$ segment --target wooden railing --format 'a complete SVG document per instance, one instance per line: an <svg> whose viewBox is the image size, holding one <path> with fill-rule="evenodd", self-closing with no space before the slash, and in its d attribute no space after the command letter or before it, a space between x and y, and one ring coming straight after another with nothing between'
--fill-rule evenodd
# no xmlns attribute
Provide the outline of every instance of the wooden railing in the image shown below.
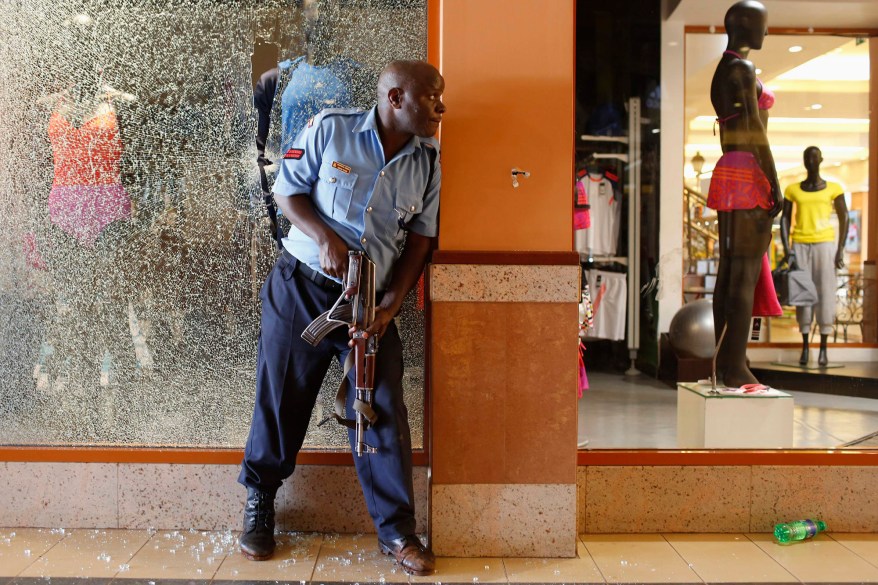
<svg viewBox="0 0 878 585"><path fill-rule="evenodd" d="M713 249L714 243L718 241L718 229L714 220L704 218L703 211L707 206L707 200L701 193L688 187L684 187L684 215L685 235L689 262L699 259L710 258L715 256Z"/></svg>

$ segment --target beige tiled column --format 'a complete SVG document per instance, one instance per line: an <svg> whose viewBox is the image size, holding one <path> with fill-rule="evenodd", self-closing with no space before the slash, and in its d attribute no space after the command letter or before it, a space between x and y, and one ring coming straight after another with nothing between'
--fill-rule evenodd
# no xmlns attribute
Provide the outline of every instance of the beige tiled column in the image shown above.
<svg viewBox="0 0 878 585"><path fill-rule="evenodd" d="M577 422L576 397L578 331L579 265L517 265L443 264L431 266L431 386L432 440L431 533L433 550L441 556L571 557L576 555L576 444Z"/></svg>

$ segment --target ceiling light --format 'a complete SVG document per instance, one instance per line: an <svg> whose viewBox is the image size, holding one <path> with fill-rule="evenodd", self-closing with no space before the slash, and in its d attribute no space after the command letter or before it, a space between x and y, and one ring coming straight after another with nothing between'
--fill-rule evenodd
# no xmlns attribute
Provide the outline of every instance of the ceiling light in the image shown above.
<svg viewBox="0 0 878 585"><path fill-rule="evenodd" d="M803 47L798 45L794 45L794 46L789 47L788 51L791 53L797 53L802 51Z"/></svg>
<svg viewBox="0 0 878 585"><path fill-rule="evenodd" d="M755 71L756 74L758 75L762 73L762 69L758 68L756 68Z"/></svg>
<svg viewBox="0 0 878 585"><path fill-rule="evenodd" d="M823 105L819 103L815 103L810 106L806 109L814 110L818 110L822 109Z"/></svg>

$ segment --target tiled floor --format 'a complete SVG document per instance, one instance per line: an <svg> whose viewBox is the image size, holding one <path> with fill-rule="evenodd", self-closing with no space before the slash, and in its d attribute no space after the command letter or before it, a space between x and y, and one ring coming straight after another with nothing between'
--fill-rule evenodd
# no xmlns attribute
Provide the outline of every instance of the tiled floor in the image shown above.
<svg viewBox="0 0 878 585"><path fill-rule="evenodd" d="M386 557L378 553L374 535L328 535L297 533L279 535L279 548L274 558L264 562L246 561L237 550L236 533L230 532L0 528L0 585L70 584L73 578L78 583L117 583L121 585L207 584L211 582L227 585L264 582L301 584L357 583L364 584L413 582L455 584L503 583L673 583L677 584L786 583L878 583L878 534L823 534L809 541L783 546L763 534L695 534L581 535L576 559L439 558L436 574L429 578L408 577Z"/></svg>

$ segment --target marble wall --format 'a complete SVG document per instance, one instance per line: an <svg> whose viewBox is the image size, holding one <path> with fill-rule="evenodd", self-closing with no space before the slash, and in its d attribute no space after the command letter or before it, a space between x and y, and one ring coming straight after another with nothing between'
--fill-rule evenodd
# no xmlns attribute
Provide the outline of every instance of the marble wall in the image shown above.
<svg viewBox="0 0 878 585"><path fill-rule="evenodd" d="M523 485L433 486L433 507L460 508L458 513L433 514L433 532L456 519L472 528L460 541L464 550L499 528L497 523L486 518L528 519L546 528L553 522L576 533L739 532L767 532L778 521L814 517L823 519L834 532L878 532L878 466L583 466L576 469L575 494L567 486ZM0 526L62 528L240 529L244 490L236 481L236 465L0 462L0 484L5 487L0 513ZM294 477L278 494L278 529L287 530L353 533L374 531L352 466L299 466ZM428 469L416 466L414 474L419 532L428 530ZM506 546L515 551L517 533L514 529Z"/></svg>
<svg viewBox="0 0 878 585"><path fill-rule="evenodd" d="M4 502L0 507L0 526L67 528L134 528L220 530L224 529L241 530L245 489L237 481L239 466L213 464L159 464L0 462L0 485L4 485ZM353 466L330 466L299 465L291 480L285 483L277 493L277 530L354 533L374 531ZM414 474L417 525L420 532L427 532L427 468L415 467Z"/></svg>
<svg viewBox="0 0 878 585"><path fill-rule="evenodd" d="M732 532L769 532L777 522L808 518L821 518L835 532L878 532L878 467L872 466L595 466L577 468L577 529L579 533Z"/></svg>

